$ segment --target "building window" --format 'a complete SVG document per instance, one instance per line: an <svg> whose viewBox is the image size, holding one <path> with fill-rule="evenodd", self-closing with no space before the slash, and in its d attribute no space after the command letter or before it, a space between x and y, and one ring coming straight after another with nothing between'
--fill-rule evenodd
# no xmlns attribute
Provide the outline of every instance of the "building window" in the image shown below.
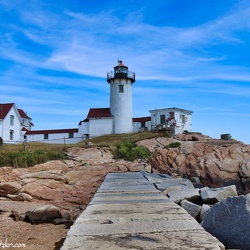
<svg viewBox="0 0 250 250"><path fill-rule="evenodd" d="M44 134L44 139L46 139L44 140L49 139L49 135L48 134Z"/></svg>
<svg viewBox="0 0 250 250"><path fill-rule="evenodd" d="M14 125L14 115L10 115L10 125Z"/></svg>
<svg viewBox="0 0 250 250"><path fill-rule="evenodd" d="M74 138L74 134L75 133L71 132L70 131L68 139L69 138Z"/></svg>
<svg viewBox="0 0 250 250"><path fill-rule="evenodd" d="M145 128L146 126L146 122L144 121L142 122L141 123L141 128Z"/></svg>
<svg viewBox="0 0 250 250"><path fill-rule="evenodd" d="M124 91L124 85L119 85L119 93L123 93Z"/></svg>
<svg viewBox="0 0 250 250"><path fill-rule="evenodd" d="M165 113L164 115L160 115L160 124L162 124L166 123Z"/></svg>
<svg viewBox="0 0 250 250"><path fill-rule="evenodd" d="M186 120L185 115L181 115L181 119L182 123L185 123Z"/></svg>
<svg viewBox="0 0 250 250"><path fill-rule="evenodd" d="M13 140L14 136L14 130L10 130L10 140Z"/></svg>

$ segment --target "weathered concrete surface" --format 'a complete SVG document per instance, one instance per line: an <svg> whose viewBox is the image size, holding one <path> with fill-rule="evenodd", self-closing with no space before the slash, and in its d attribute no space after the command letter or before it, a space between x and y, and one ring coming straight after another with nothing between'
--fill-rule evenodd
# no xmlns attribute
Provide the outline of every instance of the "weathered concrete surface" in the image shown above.
<svg viewBox="0 0 250 250"><path fill-rule="evenodd" d="M113 250L126 249L188 249L205 250L225 249L222 243L212 236L201 227L198 222L182 208L164 196L156 189L154 185L144 178L142 174L138 173L112 173L107 175L103 183L84 212L78 218L68 232L65 242L61 250L86 249L86 250L97 249L109 249Z"/></svg>

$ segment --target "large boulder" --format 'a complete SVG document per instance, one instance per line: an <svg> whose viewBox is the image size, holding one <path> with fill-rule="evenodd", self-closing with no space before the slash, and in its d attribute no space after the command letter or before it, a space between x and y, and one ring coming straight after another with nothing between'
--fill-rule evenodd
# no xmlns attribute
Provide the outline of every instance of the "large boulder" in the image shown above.
<svg viewBox="0 0 250 250"><path fill-rule="evenodd" d="M33 223L52 223L54 219L58 218L62 218L61 217L60 209L57 207L53 205L47 204L49 205L44 205L33 210L29 211L26 212L25 216L25 220L30 222Z"/></svg>
<svg viewBox="0 0 250 250"><path fill-rule="evenodd" d="M206 203L211 203L213 204L226 198L232 196L238 196L237 192L236 187L235 185L230 185L230 186L218 188L210 188L206 187L201 189L200 192L202 200Z"/></svg>
<svg viewBox="0 0 250 250"><path fill-rule="evenodd" d="M178 204L182 202L181 201L185 199L189 201L194 202L194 203L199 201L200 200L200 196L199 191L198 189L184 189L180 190L175 190L168 192L167 196L168 196L170 200Z"/></svg>
<svg viewBox="0 0 250 250"><path fill-rule="evenodd" d="M250 211L250 193L249 195L234 197L230 197L221 201L217 203L206 212L202 225L205 229L205 230L209 232L223 243L227 249L236 249L249 250L250 248Z"/></svg>

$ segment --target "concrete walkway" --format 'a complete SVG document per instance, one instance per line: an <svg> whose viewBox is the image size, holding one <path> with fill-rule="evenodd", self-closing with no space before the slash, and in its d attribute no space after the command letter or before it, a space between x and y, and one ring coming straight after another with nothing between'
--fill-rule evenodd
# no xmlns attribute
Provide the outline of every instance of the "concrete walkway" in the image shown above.
<svg viewBox="0 0 250 250"><path fill-rule="evenodd" d="M150 250L155 249L161 250L165 249L188 250L188 249L205 250L225 249L222 243L221 243L202 228L197 221L182 208L167 198L152 184L147 181L141 173L112 173L108 174L87 208L77 219L68 232L63 246L60 250L71 250L75 249L84 250L92 250L101 249L105 250L132 249Z"/></svg>

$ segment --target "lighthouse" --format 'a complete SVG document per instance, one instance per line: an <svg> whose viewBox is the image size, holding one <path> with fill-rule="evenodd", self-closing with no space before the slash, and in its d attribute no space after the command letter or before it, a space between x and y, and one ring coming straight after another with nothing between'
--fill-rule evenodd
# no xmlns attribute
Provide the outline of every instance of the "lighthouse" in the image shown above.
<svg viewBox="0 0 250 250"><path fill-rule="evenodd" d="M123 64L122 60L118 60L118 65L114 67L114 71L107 73L107 81L110 85L110 111L114 118L113 127L113 133L129 133L133 132L132 119L132 85L135 81L135 73L128 70L128 67Z"/></svg>

